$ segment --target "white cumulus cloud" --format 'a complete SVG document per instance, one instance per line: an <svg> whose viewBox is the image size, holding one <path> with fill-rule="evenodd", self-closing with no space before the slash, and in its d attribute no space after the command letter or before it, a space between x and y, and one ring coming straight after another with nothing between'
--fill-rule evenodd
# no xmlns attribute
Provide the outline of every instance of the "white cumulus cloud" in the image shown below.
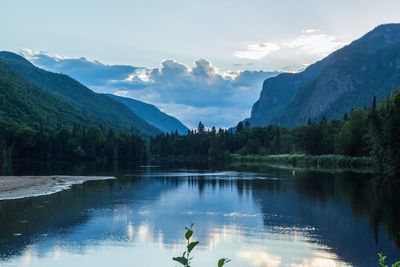
<svg viewBox="0 0 400 267"><path fill-rule="evenodd" d="M214 126L226 128L236 125L239 120L249 116L252 105L257 99L262 88L263 81L267 78L277 75L277 72L252 71L229 71L221 70L206 59L199 59L190 66L171 60L163 60L158 68L147 68L124 65L108 65L82 58L76 59L57 57L49 53L24 50L21 53L36 65L50 71L67 74L97 92L110 93L125 97L129 97L153 104L165 112L176 117L189 127L195 127L200 120L208 127Z"/></svg>

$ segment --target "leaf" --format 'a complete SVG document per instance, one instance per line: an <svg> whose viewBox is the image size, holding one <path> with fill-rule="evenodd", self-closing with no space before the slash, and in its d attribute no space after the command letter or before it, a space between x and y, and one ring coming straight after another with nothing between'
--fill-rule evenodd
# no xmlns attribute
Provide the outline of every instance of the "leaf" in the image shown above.
<svg viewBox="0 0 400 267"><path fill-rule="evenodd" d="M185 233L185 237L187 241L188 240L192 237L193 233L194 232L190 229Z"/></svg>
<svg viewBox="0 0 400 267"><path fill-rule="evenodd" d="M188 252L190 253L195 247L196 246L200 243L197 241L194 242L191 242L191 243L187 245Z"/></svg>
<svg viewBox="0 0 400 267"><path fill-rule="evenodd" d="M382 267L387 267L389 266L385 264L385 259L386 261L387 256L383 255L382 253L378 253L379 261L379 265Z"/></svg>
<svg viewBox="0 0 400 267"><path fill-rule="evenodd" d="M174 257L173 260L178 262L185 266L189 265L188 264L188 260L184 257Z"/></svg>
<svg viewBox="0 0 400 267"><path fill-rule="evenodd" d="M218 267L222 267L223 266L227 263L231 261L230 260L225 258L220 258L222 259L219 259L218 263Z"/></svg>

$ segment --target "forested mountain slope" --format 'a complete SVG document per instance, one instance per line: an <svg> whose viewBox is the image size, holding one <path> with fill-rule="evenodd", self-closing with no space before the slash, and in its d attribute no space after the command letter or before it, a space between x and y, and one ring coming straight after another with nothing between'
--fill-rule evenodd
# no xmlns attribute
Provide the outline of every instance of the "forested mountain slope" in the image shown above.
<svg viewBox="0 0 400 267"><path fill-rule="evenodd" d="M13 53L7 52L0 52L0 62L8 68L8 72L5 76L15 73L12 79L19 79L34 86L36 91L53 97L47 101L43 99L46 104L57 107L51 110L54 111L57 109L69 111L73 117L82 118L77 122L83 122L84 124L95 123L119 130L129 131L133 129L136 129L145 134L154 134L160 132L160 130L146 122L124 105L112 99L105 95L95 93L75 80L66 75L53 73L38 68L22 57ZM24 102L31 96L26 93L30 90L25 87L25 91L20 91L19 99L14 101ZM59 116L57 122L61 124L77 120L71 120L70 116L65 117ZM17 114L13 114L14 120L19 120ZM12 86L2 90L14 90ZM41 105L38 105L37 113L40 114L40 109ZM15 105L14 110L20 107ZM35 122L33 117L29 118ZM14 85L19 82L15 81Z"/></svg>
<svg viewBox="0 0 400 267"><path fill-rule="evenodd" d="M187 134L188 128L177 119L161 111L153 105L136 100L131 98L127 98L114 95L108 94L109 97L118 101L126 106L136 114L150 124L156 127L162 131L168 133L177 131L180 134Z"/></svg>
<svg viewBox="0 0 400 267"><path fill-rule="evenodd" d="M262 91L259 100L253 105L250 121L252 126L275 124L286 126L294 126L306 123L308 119L339 118L353 109L358 107L369 106L375 95L379 101L390 95L400 84L400 24L386 24L377 27L359 39L336 51L320 61L310 66L300 73L292 74L281 74L276 77L268 79L264 82Z"/></svg>

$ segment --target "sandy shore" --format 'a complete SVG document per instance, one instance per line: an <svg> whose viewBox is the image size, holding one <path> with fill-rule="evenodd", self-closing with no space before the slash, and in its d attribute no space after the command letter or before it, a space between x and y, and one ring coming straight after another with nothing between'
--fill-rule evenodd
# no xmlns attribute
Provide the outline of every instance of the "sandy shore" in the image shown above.
<svg viewBox="0 0 400 267"><path fill-rule="evenodd" d="M115 177L99 176L0 176L0 200L11 199L15 199L36 196L45 195L55 193L64 190L69 189L72 185L77 184L81 184L87 181L100 180L116 179Z"/></svg>

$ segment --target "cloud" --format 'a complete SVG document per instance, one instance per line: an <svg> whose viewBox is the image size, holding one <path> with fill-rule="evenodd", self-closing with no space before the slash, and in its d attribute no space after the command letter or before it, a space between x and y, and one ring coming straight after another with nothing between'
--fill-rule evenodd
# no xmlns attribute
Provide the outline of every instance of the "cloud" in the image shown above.
<svg viewBox="0 0 400 267"><path fill-rule="evenodd" d="M245 59L256 60L260 60L265 57L272 52L278 51L280 50L280 46L274 43L255 43L251 44L248 44L246 50L239 51L235 51L234 54L236 57Z"/></svg>
<svg viewBox="0 0 400 267"><path fill-rule="evenodd" d="M96 61L92 61L88 60L84 57L78 58L71 58L63 57L59 55L41 51L39 52L26 48L21 51L21 55L22 55L36 65L54 72L67 74L89 87L96 86L100 84L105 85L113 80L117 81L129 78L129 75L133 73L138 73L144 69L141 68L123 65L106 65Z"/></svg>
<svg viewBox="0 0 400 267"><path fill-rule="evenodd" d="M239 50L234 52L234 56L238 58L250 60L260 60L266 58L268 55L268 59L272 61L276 60L273 56L278 57L281 59L288 59L287 64L299 63L299 65L312 62L322 57L347 44L342 37L335 36L326 34L317 29L307 29L301 32L302 34L294 38L272 42L268 42L252 43L247 45L246 50Z"/></svg>
<svg viewBox="0 0 400 267"><path fill-rule="evenodd" d="M320 32L320 30L316 29L307 29L302 32L309 34L316 33Z"/></svg>
<svg viewBox="0 0 400 267"><path fill-rule="evenodd" d="M309 257L305 258L302 259L302 262L298 263L294 263L290 264L290 267L317 267L321 266L334 267L339 265L342 266L349 266L343 262L338 263L338 257L334 254L329 252L321 251L317 251L312 253Z"/></svg>
<svg viewBox="0 0 400 267"><path fill-rule="evenodd" d="M257 248L253 248L250 250L238 251L237 255L239 258L248 262L253 266L262 267L277 267L281 265L282 261L281 257L280 256L272 255L265 251L263 251Z"/></svg>
<svg viewBox="0 0 400 267"><path fill-rule="evenodd" d="M196 127L200 120L208 127L214 126L227 128L236 125L238 121L250 115L250 111L253 104L257 99L261 90L263 81L267 78L277 75L277 72L252 71L223 71L205 59L199 59L190 66L171 60L163 60L158 68L147 68L131 66L109 65L103 64L97 61L91 61L85 58L74 59L57 56L44 52L36 52L24 49L21 53L33 63L47 70L69 75L95 91L115 94L136 99L156 105L161 110L178 118L189 127Z"/></svg>
<svg viewBox="0 0 400 267"><path fill-rule="evenodd" d="M337 49L347 44L341 40L341 38L324 34L314 32L310 32L312 33L305 34L298 37L283 44L289 48L301 50L299 51L312 55L318 55L325 56Z"/></svg>

